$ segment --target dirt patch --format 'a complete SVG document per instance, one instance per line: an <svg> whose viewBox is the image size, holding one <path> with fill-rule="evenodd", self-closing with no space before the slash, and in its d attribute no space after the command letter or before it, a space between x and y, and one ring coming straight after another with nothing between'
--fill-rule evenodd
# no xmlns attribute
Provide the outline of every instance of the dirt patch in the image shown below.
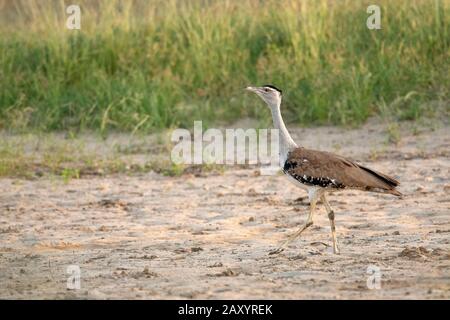
<svg viewBox="0 0 450 320"><path fill-rule="evenodd" d="M400 191L405 194L402 200L391 196L353 191L334 193L329 198L336 213L337 233L341 249L340 256L332 253L329 223L324 208L320 205L313 226L279 255L267 254L304 222L307 211L305 194L280 175L266 176L255 174L255 169L231 169L219 174L190 174L177 177L167 177L151 172L129 176L123 174L74 179L67 182L47 177L31 180L5 178L0 181L0 298L86 299L130 298L134 299L177 298L201 299L256 298L294 299L327 298L335 299L450 298L450 263L448 250L450 238L450 161L448 155L450 148L450 131L447 126L420 130L420 134L401 131L401 141L396 145L387 144L384 127L370 124L360 129L320 128L294 130L297 141L308 147L337 152L361 161L373 168L393 175L401 181ZM80 266L81 289L67 290L68 266ZM381 274L381 289L369 289L366 282L375 268Z"/></svg>
<svg viewBox="0 0 450 320"><path fill-rule="evenodd" d="M413 248L406 247L399 255L399 257L403 257L407 259L429 259L434 258L448 260L450 259L450 255L449 255L448 251L439 248L432 250L428 250L427 248L421 247L411 247Z"/></svg>

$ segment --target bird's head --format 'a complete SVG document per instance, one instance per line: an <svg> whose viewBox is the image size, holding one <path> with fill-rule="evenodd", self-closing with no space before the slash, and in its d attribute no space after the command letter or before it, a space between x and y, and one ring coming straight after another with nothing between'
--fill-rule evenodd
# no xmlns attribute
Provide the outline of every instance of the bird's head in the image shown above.
<svg viewBox="0 0 450 320"><path fill-rule="evenodd" d="M259 97L265 101L267 105L271 108L280 106L282 95L282 91L275 87L276 86L269 85L265 85L261 87L254 87L250 86L245 89L247 90L256 93Z"/></svg>

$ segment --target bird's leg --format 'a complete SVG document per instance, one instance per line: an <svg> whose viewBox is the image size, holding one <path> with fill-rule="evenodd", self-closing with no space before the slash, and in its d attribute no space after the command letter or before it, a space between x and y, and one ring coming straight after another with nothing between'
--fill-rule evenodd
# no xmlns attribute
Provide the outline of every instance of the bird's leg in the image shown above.
<svg viewBox="0 0 450 320"><path fill-rule="evenodd" d="M303 226L297 231L292 235L276 249L268 253L270 255L276 254L282 252L287 245L301 235L301 233L313 224L313 215L316 205L317 202L320 196L319 192L315 191L309 194L310 201L310 207L309 214L304 226Z"/></svg>
<svg viewBox="0 0 450 320"><path fill-rule="evenodd" d="M334 212L331 207L328 201L325 196L325 194L324 193L321 197L322 201L324 204L326 208L330 222L332 238L333 242L333 250L335 254L339 254L340 252L338 246L336 235L335 220L334 221L335 215L334 217Z"/></svg>

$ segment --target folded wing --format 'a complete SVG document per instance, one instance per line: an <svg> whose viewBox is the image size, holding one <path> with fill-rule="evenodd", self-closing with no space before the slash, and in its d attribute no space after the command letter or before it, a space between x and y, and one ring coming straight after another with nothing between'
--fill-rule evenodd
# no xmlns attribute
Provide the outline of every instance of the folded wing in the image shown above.
<svg viewBox="0 0 450 320"><path fill-rule="evenodd" d="M342 189L346 188L377 192L389 193L394 195L401 196L401 193L394 188L399 185L399 182L393 178L381 173L363 166L343 157L327 152L318 151L301 148L297 148L289 153L283 169L285 173L291 176L300 182L306 185L317 186L334 189Z"/></svg>

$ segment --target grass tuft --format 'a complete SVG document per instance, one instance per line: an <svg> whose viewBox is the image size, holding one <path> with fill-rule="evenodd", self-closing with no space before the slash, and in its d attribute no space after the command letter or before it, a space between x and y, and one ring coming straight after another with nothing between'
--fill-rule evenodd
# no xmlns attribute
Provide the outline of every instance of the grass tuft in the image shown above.
<svg viewBox="0 0 450 320"><path fill-rule="evenodd" d="M81 0L81 30L68 30L65 26L67 1L16 0L0 2L0 128L20 130L72 130L95 129L105 134L112 129L132 132L174 127L191 127L193 120L204 120L206 124L246 117L270 117L259 100L244 93L243 88L250 84L274 83L285 90L284 112L291 123L358 125L374 114L389 114L397 119L414 119L434 113L434 101L448 110L450 79L449 20L450 4L443 0L418 0L376 1L381 8L381 30L368 30L366 25L368 1L288 0L221 0L199 1L157 0L153 1Z"/></svg>

